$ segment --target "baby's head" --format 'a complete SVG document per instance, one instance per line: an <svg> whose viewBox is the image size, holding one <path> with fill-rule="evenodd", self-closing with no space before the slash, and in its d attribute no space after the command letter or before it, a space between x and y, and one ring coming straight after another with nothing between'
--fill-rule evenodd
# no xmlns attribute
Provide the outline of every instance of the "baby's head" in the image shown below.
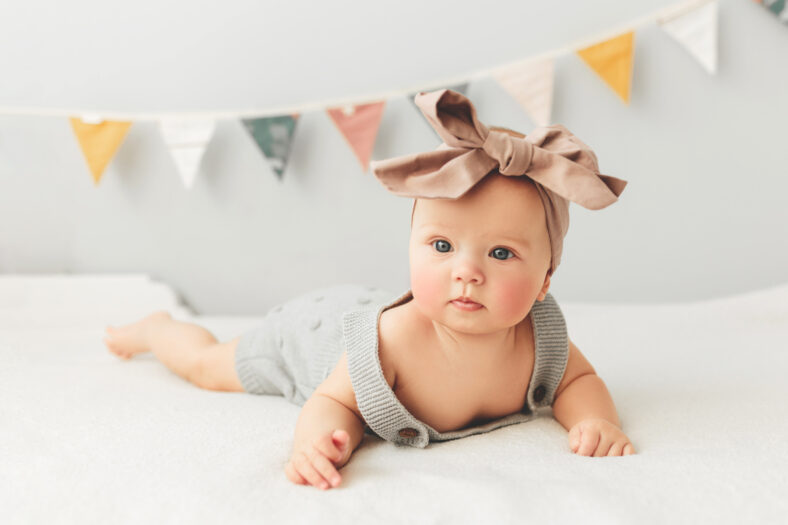
<svg viewBox="0 0 788 525"><path fill-rule="evenodd" d="M445 89L416 95L414 101L443 141L436 150L371 162L372 171L390 192L400 196L415 197L410 246L411 283L414 300L424 313L435 319L447 314L453 318L468 313L468 309L445 310L450 301L463 296L481 304L486 311L475 310L473 318L488 317L472 331L487 331L516 324L526 316L535 300L543 300L561 258L563 243L569 224L569 200L589 209L601 209L615 202L627 184L624 180L599 173L596 154L561 124L538 127L527 136L504 128L489 127L478 120L473 104L461 93Z"/></svg>
<svg viewBox="0 0 788 525"><path fill-rule="evenodd" d="M486 333L514 326L527 316L535 300L543 300L550 284L551 249L543 205L534 183L526 177L508 177L493 171L458 199L416 199L414 203L409 250L411 285L414 303L426 317L469 333ZM482 306L476 311L468 312L456 307L450 302L460 297L466 297Z"/></svg>

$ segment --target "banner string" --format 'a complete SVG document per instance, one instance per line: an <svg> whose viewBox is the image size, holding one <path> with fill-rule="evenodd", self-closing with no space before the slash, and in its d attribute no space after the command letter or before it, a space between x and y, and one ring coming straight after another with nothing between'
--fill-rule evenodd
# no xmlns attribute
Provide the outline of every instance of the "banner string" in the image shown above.
<svg viewBox="0 0 788 525"><path fill-rule="evenodd" d="M46 109L30 107L0 107L0 114L13 115L75 117L79 116L92 121L110 120L123 121L139 121L167 119L188 120L212 120L254 118L298 114L335 107L350 107L362 104L378 102L401 96L407 96L422 91L431 91L481 78L535 61L539 61L573 52L610 39L623 33L634 30L651 22L669 20L715 0L686 0L618 26L594 37L576 41L569 45L521 60L478 71L469 75L451 77L439 82L435 82L404 89L384 91L371 95L337 98L294 105L282 106L263 109L231 111L145 112L99 111L95 109Z"/></svg>

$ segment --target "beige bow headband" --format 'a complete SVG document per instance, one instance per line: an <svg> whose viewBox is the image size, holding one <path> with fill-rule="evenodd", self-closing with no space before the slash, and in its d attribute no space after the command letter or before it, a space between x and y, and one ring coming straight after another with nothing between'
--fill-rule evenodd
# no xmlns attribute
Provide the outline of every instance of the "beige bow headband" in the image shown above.
<svg viewBox="0 0 788 525"><path fill-rule="evenodd" d="M444 142L436 150L371 162L372 171L390 192L406 197L456 199L464 194L495 168L500 174L510 176L526 175L534 181L544 207L552 254L550 270L552 275L560 262L563 242L569 225L568 200L593 210L602 209L615 202L626 186L627 181L599 173L596 156L591 149L560 124L535 128L530 135L519 137L489 128L477 119L474 106L466 96L451 89L418 93L414 101Z"/></svg>

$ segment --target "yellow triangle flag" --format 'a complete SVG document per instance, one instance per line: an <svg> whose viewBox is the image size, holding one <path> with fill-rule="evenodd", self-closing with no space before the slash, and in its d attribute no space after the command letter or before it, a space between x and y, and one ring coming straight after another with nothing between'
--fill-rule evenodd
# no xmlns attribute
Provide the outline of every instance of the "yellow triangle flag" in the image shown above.
<svg viewBox="0 0 788 525"><path fill-rule="evenodd" d="M633 60L634 30L595 45L576 51L579 56L628 104L629 100Z"/></svg>
<svg viewBox="0 0 788 525"><path fill-rule="evenodd" d="M98 185L101 175L125 137L128 130L132 123L116 121L103 121L99 123L88 123L79 118L70 118L71 124L93 177L95 185Z"/></svg>

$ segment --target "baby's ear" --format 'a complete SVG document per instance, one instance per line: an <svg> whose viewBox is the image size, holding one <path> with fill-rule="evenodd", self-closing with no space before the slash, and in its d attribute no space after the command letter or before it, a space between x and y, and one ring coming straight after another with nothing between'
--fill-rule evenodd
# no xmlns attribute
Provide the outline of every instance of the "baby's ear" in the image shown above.
<svg viewBox="0 0 788 525"><path fill-rule="evenodd" d="M549 271L546 275L545 280L543 286L538 295L537 298L540 302L543 301L549 288L551 275Z"/></svg>

